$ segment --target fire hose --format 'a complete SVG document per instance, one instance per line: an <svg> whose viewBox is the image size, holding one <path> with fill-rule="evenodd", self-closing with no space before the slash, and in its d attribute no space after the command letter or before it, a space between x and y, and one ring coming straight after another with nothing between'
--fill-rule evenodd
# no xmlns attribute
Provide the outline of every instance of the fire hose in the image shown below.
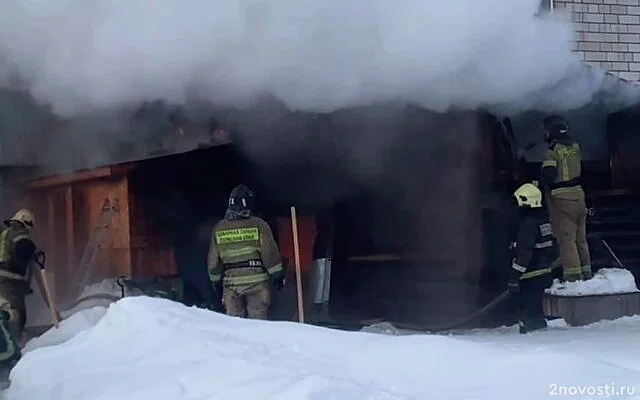
<svg viewBox="0 0 640 400"><path fill-rule="evenodd" d="M69 305L65 307L64 311L67 312L74 309L84 302L95 300L103 300L111 303L116 302L126 296L125 289L128 279L124 276L120 276L116 279L116 283L120 289L120 296L112 294L104 293L96 293L88 295L81 297L74 302ZM155 283L159 281L154 278L152 278L145 280L149 283ZM179 275L171 275L174 277Z"/></svg>
<svg viewBox="0 0 640 400"><path fill-rule="evenodd" d="M510 292L506 290L481 308L472 314L464 318L449 324L432 328L427 328L406 323L396 322L391 322L392 325L398 328L417 331L430 332L440 332L458 329L480 317L484 316L503 303L510 297ZM123 294L120 296L102 293L88 295L79 299L69 306L65 311L73 310L81 304L87 301L96 300L105 300L109 302L115 302L124 297L124 288L119 280L117 284L121 287Z"/></svg>
<svg viewBox="0 0 640 400"><path fill-rule="evenodd" d="M395 328L424 332L441 332L450 331L463 328L466 325L481 317L486 315L505 302L512 296L510 290L505 290L488 303L473 313L457 321L444 325L431 328L416 325L408 323L398 322L393 322L389 321ZM82 297L72 304L67 310L73 309L84 302L92 300L105 300L111 302L115 302L125 297L125 277L118 277L116 281L121 290L121 296L109 294L94 294ZM558 258L551 264L551 270L558 268L560 265L560 259Z"/></svg>
<svg viewBox="0 0 640 400"><path fill-rule="evenodd" d="M466 325L481 317L486 315L509 299L511 294L509 290L505 290L491 301L473 313L463 318L452 323L432 328L428 328L406 323L394 322L389 322L394 326L398 328L423 332L440 332L451 331L462 328ZM550 268L551 271L561 266L561 259L557 258L552 264Z"/></svg>
<svg viewBox="0 0 640 400"><path fill-rule="evenodd" d="M425 332L439 332L450 331L461 328L478 318L487 314L498 306L504 303L508 299L510 298L510 294L509 290L506 290L499 295L487 304L470 315L451 323L437 327L432 328L428 328L406 323L391 322L391 324L397 328L402 329Z"/></svg>

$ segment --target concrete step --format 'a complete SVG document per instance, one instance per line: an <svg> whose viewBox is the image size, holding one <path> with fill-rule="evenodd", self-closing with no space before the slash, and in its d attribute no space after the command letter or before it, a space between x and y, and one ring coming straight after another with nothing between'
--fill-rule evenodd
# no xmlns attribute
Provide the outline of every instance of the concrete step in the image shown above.
<svg viewBox="0 0 640 400"><path fill-rule="evenodd" d="M633 219L621 217L611 217L613 218L602 219L588 220L586 226L587 224L587 230L592 231L600 231L604 232L609 231L640 231L640 219Z"/></svg>
<svg viewBox="0 0 640 400"><path fill-rule="evenodd" d="M625 316L640 315L640 293L625 293L623 294L599 295L577 296L573 297L565 296L558 296L546 294L543 299L543 306L546 316L551 317L562 317L570 326L581 326L604 320L613 320Z"/></svg>
<svg viewBox="0 0 640 400"><path fill-rule="evenodd" d="M640 249L635 246L631 246L625 247L618 245L610 245L611 248L616 256L621 259L640 259ZM606 248L598 246L597 244L591 245L590 243L590 252L594 254L592 254L592 258L604 257L607 258L612 258L611 254Z"/></svg>
<svg viewBox="0 0 640 400"><path fill-rule="evenodd" d="M640 218L640 206L628 206L626 207L590 207L589 220L596 220L612 218L623 218L634 219L636 220Z"/></svg>
<svg viewBox="0 0 640 400"><path fill-rule="evenodd" d="M620 240L624 242L631 240L637 241L640 240L640 231L634 230L608 230L606 231L587 231L587 238L590 240L597 240L604 239L608 241L611 240Z"/></svg>
<svg viewBox="0 0 640 400"><path fill-rule="evenodd" d="M640 193L636 193L628 190L608 190L604 191L588 190L586 192L586 201L589 206L620 206L637 204L637 201L640 197Z"/></svg>
<svg viewBox="0 0 640 400"><path fill-rule="evenodd" d="M622 251L639 251L640 253L640 241L636 241L622 242L613 241L609 242L610 241L607 242L612 249ZM601 240L599 243L602 244ZM593 242L596 243L596 241Z"/></svg>
<svg viewBox="0 0 640 400"><path fill-rule="evenodd" d="M600 268L619 268L619 266L614 258L612 257L597 256L592 258L592 266ZM633 266L640 265L640 258L628 258L620 257L620 255L616 254L625 267L626 268L630 268L627 266Z"/></svg>

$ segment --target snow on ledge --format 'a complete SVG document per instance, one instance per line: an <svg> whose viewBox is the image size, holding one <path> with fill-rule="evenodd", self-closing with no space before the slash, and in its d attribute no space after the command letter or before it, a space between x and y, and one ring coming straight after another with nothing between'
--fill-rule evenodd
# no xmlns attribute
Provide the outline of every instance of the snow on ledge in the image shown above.
<svg viewBox="0 0 640 400"><path fill-rule="evenodd" d="M618 268L604 268L597 271L593 278L587 281L567 282L562 283L556 278L551 287L545 290L547 294L558 296L573 297L587 295L602 295L640 292L636 286L634 278L629 270Z"/></svg>

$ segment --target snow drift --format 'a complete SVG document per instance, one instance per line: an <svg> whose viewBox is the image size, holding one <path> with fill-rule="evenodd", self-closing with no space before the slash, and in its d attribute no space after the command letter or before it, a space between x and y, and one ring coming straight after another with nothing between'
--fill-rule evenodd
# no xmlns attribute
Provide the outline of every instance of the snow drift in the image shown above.
<svg viewBox="0 0 640 400"><path fill-rule="evenodd" d="M597 271L594 275L592 279L586 281L566 282L561 282L556 278L551 287L546 289L546 293L558 296L571 296L598 295L603 295L639 292L633 275L629 270L620 268L604 268Z"/></svg>
<svg viewBox="0 0 640 400"><path fill-rule="evenodd" d="M153 2L117 0L78 1L74 0L17 0L5 3L0 18L0 76L7 85L26 85L37 99L52 103L56 112L66 114L160 98L177 104L198 98L224 105L241 106L262 96L274 96L294 110L323 111L387 101L412 102L439 112L454 106L475 107L488 103L506 103L527 107L541 100L574 108L589 101L602 84L603 74L582 74L581 64L571 51L572 27L563 15L537 15L540 0L451 0L447 1L323 0L242 0L231 2L161 0ZM571 76L576 77L566 85L553 86Z"/></svg>
<svg viewBox="0 0 640 400"><path fill-rule="evenodd" d="M57 330L48 331L40 340L47 343L61 343L45 347L34 346L11 372L12 385L5 394L9 400L88 399L96 400L229 399L336 399L347 400L438 399L539 399L548 397L553 385L590 388L595 385L608 385L616 390L634 390L634 385L640 384L640 362L636 345L625 353L635 364L616 365L615 356L596 357L576 353L587 331L578 329L572 333L573 341L565 341L561 349L540 346L535 340L551 334L546 332L530 335L504 334L505 340L492 342L472 336L453 337L430 335L389 336L360 332L343 332L292 323L243 320L184 306L167 300L147 297L131 297L112 304L104 316L91 328L79 323L79 332L72 336L63 331L75 322L68 320ZM634 319L629 329L637 332L640 320ZM583 344L595 353L597 345ZM521 341L521 347L513 346L514 338Z"/></svg>

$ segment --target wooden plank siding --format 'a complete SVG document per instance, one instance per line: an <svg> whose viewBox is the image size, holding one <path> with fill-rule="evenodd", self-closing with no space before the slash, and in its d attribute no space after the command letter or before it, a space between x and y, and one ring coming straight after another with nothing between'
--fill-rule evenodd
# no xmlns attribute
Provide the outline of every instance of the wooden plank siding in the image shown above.
<svg viewBox="0 0 640 400"><path fill-rule="evenodd" d="M131 275L131 257L128 179L125 173L85 180L78 180L50 186L43 186L43 181L32 182L29 194L29 205L36 215L37 225L33 232L37 242L47 254L47 268L52 271L55 278L54 285L57 289L57 301L64 301L72 286L70 281L79 275L79 263L86 245L92 232L98 224L104 200L113 195L118 209L109 228L107 238L97 256L86 284L96 283L103 279L124 275Z"/></svg>
<svg viewBox="0 0 640 400"><path fill-rule="evenodd" d="M157 228L141 206L137 202L129 181L129 172L136 166L136 165L106 167L60 176L52 176L29 181L27 185L27 204L36 214L37 224L34 235L37 242L47 254L48 267L55 279L58 301L65 301L72 288L70 281L79 275L79 263L88 241L99 221L103 203L110 195L115 199L118 209L111 226L103 249L99 251L88 281L81 284L96 283L104 279L120 276L148 276L156 274L171 274L176 272L173 247L164 233Z"/></svg>
<svg viewBox="0 0 640 400"><path fill-rule="evenodd" d="M131 189L129 199L131 226L130 236L131 234L132 275L138 277L146 277L154 275L169 275L177 272L173 245L166 232L164 232L156 225L154 220L146 211L144 205L140 201L134 190Z"/></svg>

